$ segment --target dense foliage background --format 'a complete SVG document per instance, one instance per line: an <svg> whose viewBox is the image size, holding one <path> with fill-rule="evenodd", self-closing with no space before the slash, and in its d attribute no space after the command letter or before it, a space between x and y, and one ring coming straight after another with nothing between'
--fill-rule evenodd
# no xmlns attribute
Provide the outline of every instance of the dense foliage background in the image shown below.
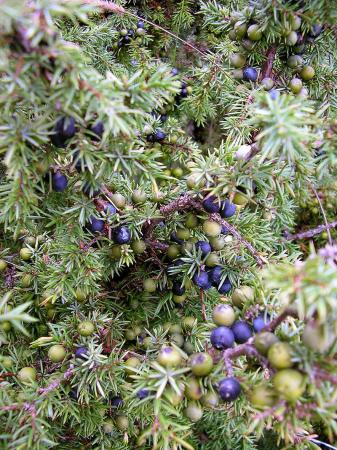
<svg viewBox="0 0 337 450"><path fill-rule="evenodd" d="M336 448L337 442L337 290L336 201L337 197L336 46L336 5L328 0L178 1L15 0L0 3L0 102L2 119L0 126L0 449L167 449L239 450Z"/></svg>

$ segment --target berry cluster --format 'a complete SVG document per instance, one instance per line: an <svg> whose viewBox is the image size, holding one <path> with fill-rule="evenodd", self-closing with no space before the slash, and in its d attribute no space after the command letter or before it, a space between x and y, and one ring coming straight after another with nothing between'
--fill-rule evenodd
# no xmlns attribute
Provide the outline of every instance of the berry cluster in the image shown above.
<svg viewBox="0 0 337 450"><path fill-rule="evenodd" d="M120 34L120 38L117 44L117 48L121 48L129 44L130 44L131 40L136 38L139 37L143 37L146 33L144 20L139 20L137 23L135 28L132 28L128 30L126 29L121 30L119 34Z"/></svg>

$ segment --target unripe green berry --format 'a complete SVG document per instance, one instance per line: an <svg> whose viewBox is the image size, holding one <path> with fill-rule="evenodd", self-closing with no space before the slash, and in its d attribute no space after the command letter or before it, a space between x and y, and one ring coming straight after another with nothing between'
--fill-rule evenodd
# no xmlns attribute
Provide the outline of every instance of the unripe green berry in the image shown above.
<svg viewBox="0 0 337 450"><path fill-rule="evenodd" d="M64 359L66 355L66 351L64 347L61 345L58 344L51 346L48 351L48 356L50 360L54 363L60 362Z"/></svg>
<svg viewBox="0 0 337 450"><path fill-rule="evenodd" d="M157 288L157 284L155 280L151 278L150 278L143 280L143 288L145 291L146 292L151 293L155 292Z"/></svg>
<svg viewBox="0 0 337 450"><path fill-rule="evenodd" d="M268 91L272 89L274 85L274 81L271 78L268 77L264 78L261 82L262 86L263 84L264 89Z"/></svg>
<svg viewBox="0 0 337 450"><path fill-rule="evenodd" d="M245 63L246 63L246 59L244 55L237 53L235 53L230 56L230 62L232 66L236 68L240 68L244 67Z"/></svg>
<svg viewBox="0 0 337 450"><path fill-rule="evenodd" d="M235 319L235 314L234 310L230 305L224 304L219 304L214 308L212 317L215 324L219 326L225 326L229 327L234 323Z"/></svg>
<svg viewBox="0 0 337 450"><path fill-rule="evenodd" d="M214 221L209 220L205 220L203 224L203 230L206 235L207 236L212 237L216 237L220 235L221 231L222 228L220 224Z"/></svg>
<svg viewBox="0 0 337 450"><path fill-rule="evenodd" d="M262 37L262 32L259 26L260 25L254 24L252 25L250 25L247 30L247 34L250 40L255 41L259 41Z"/></svg>
<svg viewBox="0 0 337 450"><path fill-rule="evenodd" d="M110 198L113 203L118 209L122 209L125 208L126 204L126 198L122 195L118 193L113 193Z"/></svg>
<svg viewBox="0 0 337 450"><path fill-rule="evenodd" d="M157 360L159 364L165 367L176 367L180 365L182 360L180 353L178 351L171 347L164 347L160 352L158 355Z"/></svg>
<svg viewBox="0 0 337 450"><path fill-rule="evenodd" d="M135 190L134 190L132 194L132 201L137 204L141 204L145 202L147 198L146 193L143 191L139 189Z"/></svg>
<svg viewBox="0 0 337 450"><path fill-rule="evenodd" d="M279 340L276 335L270 332L264 331L263 331L256 335L254 342L254 344L256 348L262 355L266 356L271 346L277 342L279 342Z"/></svg>
<svg viewBox="0 0 337 450"><path fill-rule="evenodd" d="M294 78L290 81L289 86L290 90L295 94L298 94L301 90L303 86L303 85L302 81L298 78Z"/></svg>
<svg viewBox="0 0 337 450"><path fill-rule="evenodd" d="M145 241L141 240L136 240L131 243L131 247L134 253L137 255L144 253L146 249L146 245Z"/></svg>
<svg viewBox="0 0 337 450"><path fill-rule="evenodd" d="M232 296L232 300L234 305L240 308L241 307L247 302L252 302L254 299L254 290L249 286L241 286L240 288L236 288L233 293Z"/></svg>
<svg viewBox="0 0 337 450"><path fill-rule="evenodd" d="M199 382L196 377L191 377L186 380L185 387L185 395L188 399L193 400L197 400L201 399L202 393Z"/></svg>
<svg viewBox="0 0 337 450"><path fill-rule="evenodd" d="M293 366L292 357L292 350L291 346L287 343L283 342L277 342L270 347L268 351L268 359L270 363L274 368L279 369L284 369L289 368Z"/></svg>
<svg viewBox="0 0 337 450"><path fill-rule="evenodd" d="M293 46L297 43L298 37L296 31L291 31L286 38L286 44L289 46Z"/></svg>
<svg viewBox="0 0 337 450"><path fill-rule="evenodd" d="M192 373L196 376L205 376L209 374L212 370L213 366L213 361L211 356L207 353L203 352L204 353L198 353L191 356L190 361L190 365Z"/></svg>
<svg viewBox="0 0 337 450"><path fill-rule="evenodd" d="M309 66L303 66L302 70L300 72L300 78L301 76L302 80L307 81L311 80L315 75L315 71L313 67Z"/></svg>
<svg viewBox="0 0 337 450"><path fill-rule="evenodd" d="M36 369L32 367L24 367L18 372L17 376L19 380L23 383L31 383L35 381L36 381L37 375Z"/></svg>
<svg viewBox="0 0 337 450"><path fill-rule="evenodd" d="M273 379L273 384L279 395L286 400L292 403L296 401L303 393L305 391L306 383L305 377L299 372L293 369L286 369L278 371L274 376Z"/></svg>
<svg viewBox="0 0 337 450"><path fill-rule="evenodd" d="M30 260L33 254L31 250L25 247L20 250L20 256L22 260L26 261Z"/></svg>
<svg viewBox="0 0 337 450"><path fill-rule="evenodd" d="M185 223L186 228L191 229L193 229L197 227L198 225L198 219L196 215L192 213L188 213L186 216Z"/></svg>
<svg viewBox="0 0 337 450"><path fill-rule="evenodd" d="M125 367L125 372L129 375L135 374L135 370L137 370L141 365L141 361L136 357L130 357L125 363L126 369Z"/></svg>
<svg viewBox="0 0 337 450"><path fill-rule="evenodd" d="M213 250L218 251L222 250L225 246L226 242L224 237L218 236L220 237L213 237L209 238L209 242Z"/></svg>
<svg viewBox="0 0 337 450"><path fill-rule="evenodd" d="M121 415L119 416L117 416L115 420L116 428L121 431L127 431L129 427L129 421L127 417L128 416Z"/></svg>
<svg viewBox="0 0 337 450"><path fill-rule="evenodd" d="M193 402L189 402L184 412L186 417L192 422L196 422L200 420L201 419L203 414L203 410L198 404Z"/></svg>
<svg viewBox="0 0 337 450"><path fill-rule="evenodd" d="M4 271L6 270L8 265L7 263L4 259L0 259L0 272Z"/></svg>
<svg viewBox="0 0 337 450"><path fill-rule="evenodd" d="M95 328L94 324L90 321L84 321L79 323L77 329L78 333L82 336L91 336L93 333L94 335Z"/></svg>
<svg viewBox="0 0 337 450"><path fill-rule="evenodd" d="M184 228L181 228L176 231L176 235L178 239L184 240L184 241L189 239L190 235L190 231L188 229Z"/></svg>

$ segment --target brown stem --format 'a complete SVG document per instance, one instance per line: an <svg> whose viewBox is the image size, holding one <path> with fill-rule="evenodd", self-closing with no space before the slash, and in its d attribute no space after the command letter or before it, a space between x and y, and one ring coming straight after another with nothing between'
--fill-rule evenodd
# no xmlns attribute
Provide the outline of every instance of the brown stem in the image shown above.
<svg viewBox="0 0 337 450"><path fill-rule="evenodd" d="M250 252L253 255L257 262L260 267L263 267L266 263L266 261L257 251L246 239L242 237L238 230L235 227L225 220L221 218L222 217L218 214L211 214L210 217L213 220L223 225L229 230L232 235L238 239Z"/></svg>
<svg viewBox="0 0 337 450"><path fill-rule="evenodd" d="M260 76L260 79L269 78L271 75L274 61L276 53L276 46L271 46L268 50L266 56L266 60L262 68Z"/></svg>
<svg viewBox="0 0 337 450"><path fill-rule="evenodd" d="M311 238L318 234L319 234L327 230L329 230L337 227L337 220L326 224L322 224L313 229L308 230L304 231L294 234L285 233L285 239L288 240L294 240Z"/></svg>
<svg viewBox="0 0 337 450"><path fill-rule="evenodd" d="M233 371L232 360L240 356L246 356L257 359L261 363L262 367L266 368L270 367L269 366L268 360L261 355L252 344L253 340L251 339L243 344L237 345L236 347L227 349L222 353L222 357L224 361L227 372L229 376L233 376L234 372Z"/></svg>
<svg viewBox="0 0 337 450"><path fill-rule="evenodd" d="M206 323L208 321L206 313L205 305L204 300L204 292L201 288L200 291L200 296L201 310L203 319Z"/></svg>
<svg viewBox="0 0 337 450"><path fill-rule="evenodd" d="M265 331L272 332L288 317L292 317L296 318L298 316L296 311L295 310L291 308L286 308L280 315L275 318L264 327L262 331Z"/></svg>

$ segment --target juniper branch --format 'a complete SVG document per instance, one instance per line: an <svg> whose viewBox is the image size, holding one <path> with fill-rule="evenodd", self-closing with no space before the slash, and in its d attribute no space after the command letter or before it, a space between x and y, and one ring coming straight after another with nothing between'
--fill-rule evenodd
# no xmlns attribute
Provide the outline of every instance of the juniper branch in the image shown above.
<svg viewBox="0 0 337 450"><path fill-rule="evenodd" d="M310 238L314 237L316 235L320 234L325 231L337 227L337 220L326 224L322 224L313 229L308 230L300 232L295 234L291 234L287 232L285 234L285 239L290 241L293 240L298 240Z"/></svg>

